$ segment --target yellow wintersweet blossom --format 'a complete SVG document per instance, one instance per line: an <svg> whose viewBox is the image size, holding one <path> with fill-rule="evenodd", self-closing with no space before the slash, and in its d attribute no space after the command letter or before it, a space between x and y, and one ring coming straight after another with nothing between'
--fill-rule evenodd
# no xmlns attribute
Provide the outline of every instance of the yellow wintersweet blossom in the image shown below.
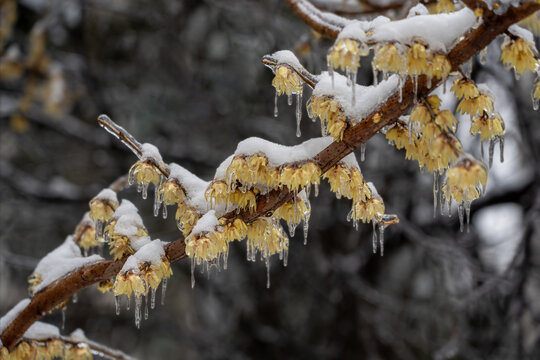
<svg viewBox="0 0 540 360"><path fill-rule="evenodd" d="M286 202L274 211L274 217L280 218L284 220L288 223L297 224L305 220L305 216L308 211L306 203L299 198L297 198L296 201L297 202L291 201Z"/></svg>
<svg viewBox="0 0 540 360"><path fill-rule="evenodd" d="M487 170L484 164L469 156L465 156L447 171L447 175L445 180L445 184L442 189L448 202L452 199L458 203L469 202L479 197L481 193L481 189L486 187L487 181Z"/></svg>
<svg viewBox="0 0 540 360"><path fill-rule="evenodd" d="M238 205L238 207L252 211L256 211L257 200L256 195L260 191L257 189L242 191L238 189L228 194L227 202Z"/></svg>
<svg viewBox="0 0 540 360"><path fill-rule="evenodd" d="M243 239L247 236L247 226L244 221L238 218L233 221L234 222L229 222L229 220L224 218L220 218L219 221L225 235L226 241L231 242L237 240L239 241Z"/></svg>
<svg viewBox="0 0 540 360"><path fill-rule="evenodd" d="M175 216L176 222L179 229L183 234L185 236L189 235L194 226L199 219L199 215L195 209L190 206L186 205L182 203L183 204L179 204Z"/></svg>
<svg viewBox="0 0 540 360"><path fill-rule="evenodd" d="M132 294L137 298L146 295L148 292L148 286L140 275L140 274L137 268L136 272L132 271L125 273L119 273L116 277L113 289L114 296L126 295L129 299Z"/></svg>
<svg viewBox="0 0 540 360"><path fill-rule="evenodd" d="M377 70L387 72L401 73L403 66L403 61L396 44L389 43L382 46L376 53L373 61L373 65Z"/></svg>
<svg viewBox="0 0 540 360"><path fill-rule="evenodd" d="M277 65L275 72L275 76L272 83L278 95L286 94L287 95L297 94L301 94L303 90L303 84L302 80L298 74L287 65Z"/></svg>
<svg viewBox="0 0 540 360"><path fill-rule="evenodd" d="M242 184L251 184L252 176L248 164L246 160L243 156L235 156L227 169L226 174L226 180L232 190L236 188L236 182L238 181Z"/></svg>
<svg viewBox="0 0 540 360"><path fill-rule="evenodd" d="M371 196L371 190L368 185L364 180L362 174L358 168L352 168L350 174L350 182L349 186L350 194L346 197L354 199L352 201L367 201Z"/></svg>
<svg viewBox="0 0 540 360"><path fill-rule="evenodd" d="M83 250L87 251L91 248L100 245L96 238L96 231L94 227L90 221L84 221L77 225L74 234L74 240Z"/></svg>
<svg viewBox="0 0 540 360"><path fill-rule="evenodd" d="M463 151L462 145L456 137L452 135L447 134L443 134L438 136L433 140L432 140L430 149L431 151L432 157L436 157L438 162L437 169L441 170L446 168L449 164L454 162Z"/></svg>
<svg viewBox="0 0 540 360"><path fill-rule="evenodd" d="M267 257L288 250L289 241L288 238L281 229L278 223L274 224L268 219L264 218L261 218L248 225L247 236L247 246L248 256L250 260L254 260L256 252L260 251L263 257Z"/></svg>
<svg viewBox="0 0 540 360"><path fill-rule="evenodd" d="M513 67L517 73L522 74L527 70L534 72L540 65L539 61L535 56L536 51L533 43L531 43L522 38L512 39L508 37L501 46L501 60L504 66L509 69Z"/></svg>
<svg viewBox="0 0 540 360"><path fill-rule="evenodd" d="M164 278L167 279L172 275L172 270L169 261L166 256L162 256L160 264L148 263L144 263L139 265L141 276L149 288L153 289L157 289L159 285Z"/></svg>
<svg viewBox="0 0 540 360"><path fill-rule="evenodd" d="M93 358L90 348L87 345L83 344L78 344L75 346L66 346L65 349L65 359L68 360L92 360Z"/></svg>
<svg viewBox="0 0 540 360"><path fill-rule="evenodd" d="M363 47L356 40L348 39L340 39L330 48L327 59L328 61L328 65L332 68L338 68L344 71L348 69L355 73L360 66L360 57L365 56L370 52Z"/></svg>
<svg viewBox="0 0 540 360"><path fill-rule="evenodd" d="M408 130L401 124L399 123L393 127L389 130L387 132L385 136L387 140L392 141L397 149L401 149L405 148L405 146L409 144L409 135Z"/></svg>
<svg viewBox="0 0 540 360"><path fill-rule="evenodd" d="M434 122L430 122L426 124L421 128L423 138L428 140L430 141L441 134L441 130Z"/></svg>
<svg viewBox="0 0 540 360"><path fill-rule="evenodd" d="M488 139L492 139L498 136L502 136L505 131L505 127L504 122L502 118L499 114L495 114L489 115L485 112L479 116L475 118L472 122L470 131L471 135L479 134L482 141Z"/></svg>
<svg viewBox="0 0 540 360"><path fill-rule="evenodd" d="M480 114L484 112L491 113L493 110L493 98L486 94L480 94L474 98L465 98L458 104L457 109L461 114L468 114L472 117L480 113Z"/></svg>
<svg viewBox="0 0 540 360"><path fill-rule="evenodd" d="M416 122L420 124L426 124L430 122L431 122L432 118L431 113L426 105L421 103L418 103L413 109L410 115L410 121L412 122Z"/></svg>
<svg viewBox="0 0 540 360"><path fill-rule="evenodd" d="M331 191L335 193L338 200L342 196L350 193L348 185L350 181L350 172L346 165L340 162L330 168L327 172L323 174L323 178L328 180L330 185Z"/></svg>
<svg viewBox="0 0 540 360"><path fill-rule="evenodd" d="M290 190L300 191L302 188L311 184L320 184L321 169L310 160L302 165L287 165L282 167L279 177L279 183L280 187L286 186Z"/></svg>
<svg viewBox="0 0 540 360"><path fill-rule="evenodd" d="M436 54L433 58L430 65L427 70L427 77L434 77L443 79L447 78L451 70L451 64L445 54Z"/></svg>
<svg viewBox="0 0 540 360"><path fill-rule="evenodd" d="M161 177L159 170L155 166L150 160L143 160L137 162L130 168L129 173L130 183L136 182L136 183L147 187L151 183L155 185L160 183Z"/></svg>
<svg viewBox="0 0 540 360"><path fill-rule="evenodd" d="M426 74L431 59L429 58L431 57L429 52L423 44L417 42L408 49L406 63L407 72L411 75L417 75Z"/></svg>
<svg viewBox="0 0 540 360"><path fill-rule="evenodd" d="M215 231L198 234L190 234L185 240L186 248L186 254L193 259L196 264L199 265L204 261L211 261L217 259L222 254L228 251L228 242L226 241L226 237L224 233L219 231Z"/></svg>
<svg viewBox="0 0 540 360"><path fill-rule="evenodd" d="M35 287L42 283L42 278L41 274L37 273L34 273L30 275L28 279L29 287L29 292L32 296L35 292Z"/></svg>
<svg viewBox="0 0 540 360"><path fill-rule="evenodd" d="M347 119L342 110L338 101L332 98L325 96L319 97L312 94L307 104L308 115L312 118L317 115L321 121L322 133L325 134L324 128L326 123L326 132L339 142L343 139L343 133L347 125Z"/></svg>
<svg viewBox="0 0 540 360"><path fill-rule="evenodd" d="M53 339L49 341L48 341L46 345L48 359L52 360L58 357L62 357L64 350L65 344L59 339Z"/></svg>
<svg viewBox="0 0 540 360"><path fill-rule="evenodd" d="M456 79L451 89L452 93L453 91L455 95L458 99L464 98L467 99L471 99L475 98L479 95L479 91L477 87L474 82L468 79L463 78L459 79Z"/></svg>
<svg viewBox="0 0 540 360"><path fill-rule="evenodd" d="M186 196L185 192L181 185L174 179L169 179L160 186L158 190L158 195L165 205L173 205L181 203L185 200Z"/></svg>
<svg viewBox="0 0 540 360"><path fill-rule="evenodd" d="M385 209L384 203L381 198L379 196L368 199L367 201L358 201L354 202L351 211L351 218L355 221L361 221L367 223L373 221L379 221L382 217L384 215Z"/></svg>
<svg viewBox="0 0 540 360"><path fill-rule="evenodd" d="M91 200L89 204L90 208L89 217L95 222L105 222L109 220L118 206L118 202L108 199L103 198L103 199L96 197Z"/></svg>
<svg viewBox="0 0 540 360"><path fill-rule="evenodd" d="M113 289L114 283L112 280L108 279L109 280L102 281L98 284L97 288L100 292L104 294L111 291Z"/></svg>
<svg viewBox="0 0 540 360"><path fill-rule="evenodd" d="M433 13L450 13L455 11L454 1L452 0L440 0L435 4L436 5L430 8L434 10Z"/></svg>
<svg viewBox="0 0 540 360"><path fill-rule="evenodd" d="M229 195L228 188L227 184L223 181L217 180L213 180L205 192L205 197L207 201L209 201L211 208L215 207L215 205L220 204L228 200Z"/></svg>
<svg viewBox="0 0 540 360"><path fill-rule="evenodd" d="M128 236L120 235L115 235L109 243L109 252L113 257L115 261L121 259L125 256L134 254L134 250L131 246L130 240Z"/></svg>
<svg viewBox="0 0 540 360"><path fill-rule="evenodd" d="M447 110L441 110L437 115L435 119L435 123L441 127L444 131L452 131L452 132L456 131L458 121L457 120L453 114L453 113Z"/></svg>

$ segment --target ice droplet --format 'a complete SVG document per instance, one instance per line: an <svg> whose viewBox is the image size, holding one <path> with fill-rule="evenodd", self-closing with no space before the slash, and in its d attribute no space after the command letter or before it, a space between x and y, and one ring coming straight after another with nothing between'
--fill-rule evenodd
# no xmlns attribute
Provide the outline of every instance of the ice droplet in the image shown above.
<svg viewBox="0 0 540 360"><path fill-rule="evenodd" d="M142 186L142 197L145 201L147 199L148 191L148 184L144 183Z"/></svg>
<svg viewBox="0 0 540 360"><path fill-rule="evenodd" d="M319 194L319 185L320 184L316 183L314 185L314 196L317 198Z"/></svg>
<svg viewBox="0 0 540 360"><path fill-rule="evenodd" d="M463 203L462 203L458 205L458 214L460 226L460 232L463 232L464 226L464 207Z"/></svg>
<svg viewBox="0 0 540 360"><path fill-rule="evenodd" d="M168 279L164 277L162 281L162 288L161 301L161 305L164 305L165 301L166 292L167 288L167 283Z"/></svg>
<svg viewBox="0 0 540 360"><path fill-rule="evenodd" d="M138 329L140 329L141 319L141 308L142 298L141 296L137 296L136 298L135 296L135 307L134 311L135 319L135 324Z"/></svg>
<svg viewBox="0 0 540 360"><path fill-rule="evenodd" d="M296 224L293 222L289 222L287 223L288 227L289 235L291 238L294 237L295 232L296 228Z"/></svg>
<svg viewBox="0 0 540 360"><path fill-rule="evenodd" d="M191 285L192 289L194 288L195 284L194 269L195 271L195 261L194 257L192 258L191 259Z"/></svg>
<svg viewBox="0 0 540 360"><path fill-rule="evenodd" d="M300 125L302 116L302 94L303 93L299 92L296 95L296 121L297 125L296 134L297 137L300 137L301 135Z"/></svg>
<svg viewBox="0 0 540 360"><path fill-rule="evenodd" d="M274 117L278 117L279 114L278 109L278 94L277 89L275 93L274 104Z"/></svg>
<svg viewBox="0 0 540 360"><path fill-rule="evenodd" d="M159 200L159 193L156 188L154 192L154 196L153 213L156 218L159 214L159 212L161 204Z"/></svg>
<svg viewBox="0 0 540 360"><path fill-rule="evenodd" d="M65 327L66 317L67 306L63 306L61 310L61 318L62 323L61 326L61 330L64 330Z"/></svg>
<svg viewBox="0 0 540 360"><path fill-rule="evenodd" d="M115 311L116 315L120 315L120 298L119 296L115 296Z"/></svg>
<svg viewBox="0 0 540 360"><path fill-rule="evenodd" d="M130 170L128 174L128 183L130 186L134 184L135 182L135 166L133 166Z"/></svg>
<svg viewBox="0 0 540 360"><path fill-rule="evenodd" d="M75 305L78 301L78 294L76 293L75 292L72 296L72 301Z"/></svg>
<svg viewBox="0 0 540 360"><path fill-rule="evenodd" d="M489 158L488 162L489 166L490 169L492 167L494 151L495 143L497 142L493 139L490 139L489 145L489 149L488 153Z"/></svg>
<svg viewBox="0 0 540 360"><path fill-rule="evenodd" d="M467 233L471 232L470 231L469 224L470 226L470 219L471 205L471 201L467 201L465 204L466 219L467 229Z"/></svg>
<svg viewBox="0 0 540 360"><path fill-rule="evenodd" d="M131 296L127 297L127 299L126 310L128 311L130 310L131 300Z"/></svg>
<svg viewBox="0 0 540 360"><path fill-rule="evenodd" d="M266 263L267 281L266 286L268 290L270 287L270 256L266 255L265 263Z"/></svg>
<svg viewBox="0 0 540 360"><path fill-rule="evenodd" d="M166 204L163 204L162 213L162 215L163 219L167 219L168 214L167 209L167 208Z"/></svg>
<svg viewBox="0 0 540 360"><path fill-rule="evenodd" d="M415 105L418 101L418 75L415 74L413 77L414 89L414 97L413 101Z"/></svg>
<svg viewBox="0 0 540 360"><path fill-rule="evenodd" d="M156 289L155 288L151 288L151 309L154 309L155 307L156 291Z"/></svg>
<svg viewBox="0 0 540 360"><path fill-rule="evenodd" d="M372 63L373 79L373 84L374 86L378 85L378 71L374 65Z"/></svg>
<svg viewBox="0 0 540 360"><path fill-rule="evenodd" d="M290 107L292 104L292 94L288 94L287 97L287 103Z"/></svg>
<svg viewBox="0 0 540 360"><path fill-rule="evenodd" d="M433 208L434 212L433 213L433 217L436 218L437 212L437 206L438 194L439 190L438 183L439 174L438 171L435 171L433 175L434 175L433 182Z"/></svg>
<svg viewBox="0 0 540 360"><path fill-rule="evenodd" d="M379 237L380 255L381 257L384 256L384 237L385 225L383 224L381 225L379 225Z"/></svg>
<svg viewBox="0 0 540 360"><path fill-rule="evenodd" d="M503 135L499 137L499 142L500 158L500 162L503 163L504 161L504 135Z"/></svg>
<svg viewBox="0 0 540 360"><path fill-rule="evenodd" d="M362 143L364 144L361 144L360 148L361 154L360 158L361 162L364 162L365 160L366 144L367 143Z"/></svg>
<svg viewBox="0 0 540 360"><path fill-rule="evenodd" d="M144 319L147 320L149 315L148 306L148 297L146 296L144 296L145 307L144 314Z"/></svg>
<svg viewBox="0 0 540 360"><path fill-rule="evenodd" d="M376 254L377 250L377 240L376 223L374 219L372 222L373 229L372 238L372 243L373 253Z"/></svg>

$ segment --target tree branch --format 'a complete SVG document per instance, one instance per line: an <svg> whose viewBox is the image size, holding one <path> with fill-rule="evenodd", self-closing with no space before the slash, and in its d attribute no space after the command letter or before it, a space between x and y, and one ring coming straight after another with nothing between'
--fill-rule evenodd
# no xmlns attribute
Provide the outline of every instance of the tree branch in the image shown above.
<svg viewBox="0 0 540 360"><path fill-rule="evenodd" d="M30 303L2 333L1 338L4 345L12 349L28 328L44 314L67 299L76 292L95 283L114 277L122 267L123 262L107 260L82 268L50 285L35 295ZM414 104L413 80L409 79L402 89L403 98L401 102L397 93L391 97L379 108L358 124L345 130L343 141L334 142L316 156L315 160L324 172L369 139L384 127L393 123ZM501 15L485 16L483 24L471 32L450 51L448 58L454 71L462 64L486 46L510 26L540 9L540 3L528 2L519 7L510 7L507 12ZM280 191L273 190L268 196L259 197L256 212L242 212L238 216L248 222L269 213L293 197L292 193L285 189ZM325 17L311 18L298 5L307 3L300 0L286 0L295 11L316 30L330 37L336 37L339 32L339 26L325 21ZM186 257L183 237L167 245L165 251L171 263ZM431 87L427 86L426 76L420 76L418 80L418 97L424 97L441 83L433 80ZM373 121L376 114L381 117L378 122Z"/></svg>

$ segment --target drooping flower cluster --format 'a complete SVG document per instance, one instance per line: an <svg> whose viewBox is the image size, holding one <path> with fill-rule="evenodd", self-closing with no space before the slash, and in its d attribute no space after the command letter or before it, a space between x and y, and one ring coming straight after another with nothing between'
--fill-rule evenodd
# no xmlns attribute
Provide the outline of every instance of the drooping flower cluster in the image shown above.
<svg viewBox="0 0 540 360"><path fill-rule="evenodd" d="M123 295L127 297L129 302L132 295L135 297L135 321L137 326L140 326L141 317L141 308L142 298L151 295L151 308L153 309L155 305L155 301L156 291L160 284L163 283L163 291L165 291L167 279L172 275L170 264L164 250L164 245L160 240L156 239L147 243L126 260L123 267L116 277L113 288L113 292L116 298L117 308L117 313L119 313L119 302L118 298ZM146 307L145 314L145 319L148 316Z"/></svg>
<svg viewBox="0 0 540 360"><path fill-rule="evenodd" d="M538 60L538 55L534 43L523 38L516 36L514 37L506 36L501 48L501 60L503 64L508 70L513 68L516 73L520 75L527 71L535 72L540 66L540 60Z"/></svg>
<svg viewBox="0 0 540 360"><path fill-rule="evenodd" d="M135 163L129 170L129 184L132 185L137 183L137 191L142 193L143 199L146 199L149 185L152 184L155 186L155 194L158 188L163 181L163 175L160 169L166 167L158 150L153 144L144 143L141 147L141 153L140 160Z"/></svg>
<svg viewBox="0 0 540 360"><path fill-rule="evenodd" d="M103 236L104 224L109 221L119 204L116 193L112 190L107 188L108 189L103 189L100 193L90 200L89 206L90 206L89 218L95 223L95 229L97 240Z"/></svg>
<svg viewBox="0 0 540 360"><path fill-rule="evenodd" d="M99 246L101 243L97 239L95 226L94 221L90 217L88 211L83 217L81 221L77 226L73 235L75 243L77 243L84 251L86 255L90 249Z"/></svg>
<svg viewBox="0 0 540 360"><path fill-rule="evenodd" d="M9 352L7 348L4 347L0 348L0 359L5 360L53 360L59 358L71 360L89 360L93 359L91 351L87 344L83 343L69 343L65 342L60 339L51 339L49 340L26 340L19 342L13 351Z"/></svg>
<svg viewBox="0 0 540 360"><path fill-rule="evenodd" d="M347 119L342 110L338 101L330 97L312 95L306 104L308 115L314 122L316 117L319 117L321 121L321 132L323 136L329 135L338 141L342 141L344 131L347 126Z"/></svg>

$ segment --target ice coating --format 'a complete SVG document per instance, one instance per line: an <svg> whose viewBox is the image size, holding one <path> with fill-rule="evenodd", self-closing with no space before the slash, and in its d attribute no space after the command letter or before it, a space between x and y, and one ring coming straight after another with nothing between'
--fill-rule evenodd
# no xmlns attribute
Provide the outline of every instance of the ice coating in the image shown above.
<svg viewBox="0 0 540 360"><path fill-rule="evenodd" d="M346 116L356 123L369 115L391 96L398 89L399 79L398 75L392 75L387 79L382 81L377 85L365 86L359 85L355 85L355 98L354 105L351 96L351 86L348 84L347 77L337 73L332 76L327 72L323 72L320 76L319 81L313 91L313 95L318 96L331 96L339 102Z"/></svg>
<svg viewBox="0 0 540 360"><path fill-rule="evenodd" d="M35 292L38 292L58 279L86 265L95 263L104 259L98 255L93 255L86 257L82 257L79 246L74 242L72 236L68 236L62 245L61 245L43 257L36 267L34 273L40 274L42 282L35 286Z"/></svg>
<svg viewBox="0 0 540 360"><path fill-rule="evenodd" d="M395 21L380 25L375 28L370 40L377 42L397 42L409 45L413 44L415 40L420 40L430 47L434 51L438 51L447 52L460 37L468 31L475 24L476 18L472 10L466 8L449 14L420 15L414 16L406 19Z"/></svg>
<svg viewBox="0 0 540 360"><path fill-rule="evenodd" d="M296 69L303 69L303 67L296 56L295 57L294 53L288 50L281 50L272 54L271 57L275 59L276 60L278 65L282 63L289 65L295 68Z"/></svg>
<svg viewBox="0 0 540 360"><path fill-rule="evenodd" d="M521 38L522 38L528 42L535 44L534 38L534 36L532 32L516 24L514 24L508 28L508 31L512 34Z"/></svg>

